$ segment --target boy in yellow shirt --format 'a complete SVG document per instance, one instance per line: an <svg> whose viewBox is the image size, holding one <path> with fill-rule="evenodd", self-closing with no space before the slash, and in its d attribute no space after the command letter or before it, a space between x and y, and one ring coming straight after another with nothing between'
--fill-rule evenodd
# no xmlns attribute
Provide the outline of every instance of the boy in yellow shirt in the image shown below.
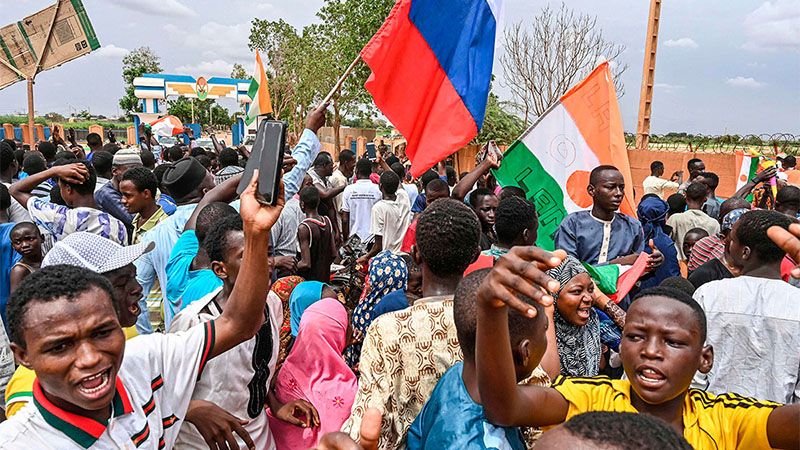
<svg viewBox="0 0 800 450"><path fill-rule="evenodd" d="M551 308L553 299L546 291L553 292L559 285L542 271L557 266L565 255L560 251L551 254L535 247L516 247L499 261L478 290L477 366L479 390L487 419L498 426L549 426L561 423L575 415L591 411L632 412L646 413L663 420L684 437L696 449L747 449L776 448L797 449L800 444L800 404L784 406L731 394L716 396L689 387L696 371L707 373L713 365L713 348L705 346L706 322L702 308L687 294L670 288L657 288L641 293L628 309L621 345L620 354L628 380L612 380L604 377L584 378L558 378L551 388L517 385L514 374L514 360L508 343L507 306L533 316L536 311L517 297L528 296Z"/></svg>

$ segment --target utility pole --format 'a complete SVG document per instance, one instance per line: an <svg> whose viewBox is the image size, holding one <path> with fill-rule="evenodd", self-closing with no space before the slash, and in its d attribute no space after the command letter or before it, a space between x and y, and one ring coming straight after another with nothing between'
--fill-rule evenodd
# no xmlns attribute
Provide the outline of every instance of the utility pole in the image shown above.
<svg viewBox="0 0 800 450"><path fill-rule="evenodd" d="M646 37L642 79L639 108L637 125L636 146L637 149L647 149L649 145L650 129L650 125L656 58L661 5L661 0L651 0L649 12L649 16Z"/></svg>

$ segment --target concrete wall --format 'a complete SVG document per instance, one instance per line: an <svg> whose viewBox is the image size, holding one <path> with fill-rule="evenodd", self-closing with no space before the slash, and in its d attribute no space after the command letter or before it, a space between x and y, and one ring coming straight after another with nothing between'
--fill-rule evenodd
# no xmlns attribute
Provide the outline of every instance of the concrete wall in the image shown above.
<svg viewBox="0 0 800 450"><path fill-rule="evenodd" d="M665 166L665 177L669 178L674 171L684 170L684 176L688 177L686 166L687 160L698 157L705 162L706 170L717 174L720 178L720 184L717 190L717 196L725 198L730 197L736 191L736 179L737 175L736 158L734 154L710 154L703 153L697 154L689 152L676 152L641 150L628 150L629 161L637 199L643 194L642 182L650 173L650 163L657 160L663 162ZM454 165L458 173L472 170L475 166L475 156L480 149L478 145L468 145L453 155Z"/></svg>
<svg viewBox="0 0 800 450"><path fill-rule="evenodd" d="M688 177L688 171L686 167L687 160L698 157L704 161L707 171L716 173L720 179L720 184L716 192L717 196L725 198L732 196L736 189L736 179L737 175L736 158L734 154L708 154L702 153L698 154L687 152L663 152L644 150L629 150L628 155L637 198L643 195L642 182L650 173L649 167L652 162L658 160L665 164L665 178L669 178L674 171L684 170L684 177Z"/></svg>

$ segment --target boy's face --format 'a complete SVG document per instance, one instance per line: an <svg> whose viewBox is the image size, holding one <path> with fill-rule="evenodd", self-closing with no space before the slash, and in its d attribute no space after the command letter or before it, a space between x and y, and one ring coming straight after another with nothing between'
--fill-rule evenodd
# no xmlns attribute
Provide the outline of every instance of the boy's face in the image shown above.
<svg viewBox="0 0 800 450"><path fill-rule="evenodd" d="M130 327L135 325L141 310L139 303L142 292L142 287L136 279L136 268L133 263L102 275L108 279L112 286L114 294L114 301L118 303L117 307L118 315L121 326L126 327Z"/></svg>
<svg viewBox="0 0 800 450"><path fill-rule="evenodd" d="M730 256L734 266L739 267L743 267L746 261L749 259L751 251L749 247L742 245L737 236L739 221L733 227L726 237L726 245Z"/></svg>
<svg viewBox="0 0 800 450"><path fill-rule="evenodd" d="M550 325L544 310L539 310L536 318L531 320L533 322L529 328L530 333L520 342L516 344L518 356L515 358L516 362L515 366L516 372L516 377L518 382L528 378L533 371L540 363L547 348L547 344L546 331ZM526 360L522 360L521 356L527 354L528 356Z"/></svg>
<svg viewBox="0 0 800 450"><path fill-rule="evenodd" d="M696 372L708 373L713 363L713 353L710 347L704 347L699 323L692 308L671 298L658 296L640 298L633 302L628 311L620 348L620 354L626 374L631 383L632 390L641 400L650 405L658 405L677 398L686 392Z"/></svg>
<svg viewBox="0 0 800 450"><path fill-rule="evenodd" d="M687 259L688 259L694 246L701 238L698 234L693 233L689 233L685 235L683 244L682 246L683 252Z"/></svg>
<svg viewBox="0 0 800 450"><path fill-rule="evenodd" d="M618 210L624 198L625 181L622 173L617 170L605 170L600 173L595 184L590 184L587 189L588 193L593 199L593 203L599 208L604 211L614 211Z"/></svg>
<svg viewBox="0 0 800 450"><path fill-rule="evenodd" d="M116 377L124 354L125 338L110 298L106 292L98 288L92 288L70 300L62 298L48 302L34 301L30 303L24 317L24 330L23 335L26 345L25 349L13 342L12 349L18 361L28 368L35 371L38 379L49 400L62 409L83 415L107 409L114 397Z"/></svg>
<svg viewBox="0 0 800 450"><path fill-rule="evenodd" d="M33 256L37 253L41 254L42 237L38 229L34 226L27 226L23 228L15 230L10 234L11 243L14 250L24 257Z"/></svg>
<svg viewBox="0 0 800 450"><path fill-rule="evenodd" d="M484 195L477 204L476 212L481 224L485 227L492 227L495 222L495 213L499 203L498 198L494 195Z"/></svg>
<svg viewBox="0 0 800 450"><path fill-rule="evenodd" d="M141 213L148 205L154 201L153 197L148 189L139 191L134 183L129 180L124 180L119 183L119 188L121 195L121 201L126 210L131 214Z"/></svg>
<svg viewBox="0 0 800 450"><path fill-rule="evenodd" d="M244 247L244 235L243 231L234 230L227 232L227 249L224 255L224 261L221 262L217 261L212 261L212 268L217 276L223 280L223 282L231 287L235 284L243 257Z"/></svg>

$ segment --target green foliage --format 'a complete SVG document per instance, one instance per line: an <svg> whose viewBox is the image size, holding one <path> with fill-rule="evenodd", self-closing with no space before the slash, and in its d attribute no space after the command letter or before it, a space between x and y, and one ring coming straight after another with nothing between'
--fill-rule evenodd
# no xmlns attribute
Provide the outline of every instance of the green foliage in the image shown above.
<svg viewBox="0 0 800 450"><path fill-rule="evenodd" d="M510 106L507 102L503 102L490 90L482 129L473 141L474 144L484 144L490 140L494 140L500 145L509 145L521 135L525 129L525 124L523 120L510 112Z"/></svg>
<svg viewBox="0 0 800 450"><path fill-rule="evenodd" d="M202 100L196 99L190 99L180 95L176 100L167 100L169 114L176 116L184 123L198 123L203 126L216 125L232 125L233 119L225 108L217 104L215 100L211 99ZM194 107L194 122L192 122L192 107Z"/></svg>
<svg viewBox="0 0 800 450"><path fill-rule="evenodd" d="M252 77L240 63L234 63L232 71L229 78L240 79L249 79Z"/></svg>
<svg viewBox="0 0 800 450"><path fill-rule="evenodd" d="M129 116L131 112L140 112L141 108L140 101L135 97L134 92L133 80L145 73L161 73L162 69L160 65L160 57L153 52L149 47L141 47L132 51L122 59L123 67L122 75L125 86L125 94L119 101L120 108Z"/></svg>
<svg viewBox="0 0 800 450"><path fill-rule="evenodd" d="M131 122L120 122L96 120L81 120L69 122L65 122L61 120L51 120L46 117L50 115L50 112L43 117L35 117L34 122L41 125L48 126L55 122L67 129L73 128L76 129L87 129L91 125L99 125L109 129L124 129L134 124ZM22 124L27 124L28 119L26 115L0 115L0 124L8 123L18 127Z"/></svg>

